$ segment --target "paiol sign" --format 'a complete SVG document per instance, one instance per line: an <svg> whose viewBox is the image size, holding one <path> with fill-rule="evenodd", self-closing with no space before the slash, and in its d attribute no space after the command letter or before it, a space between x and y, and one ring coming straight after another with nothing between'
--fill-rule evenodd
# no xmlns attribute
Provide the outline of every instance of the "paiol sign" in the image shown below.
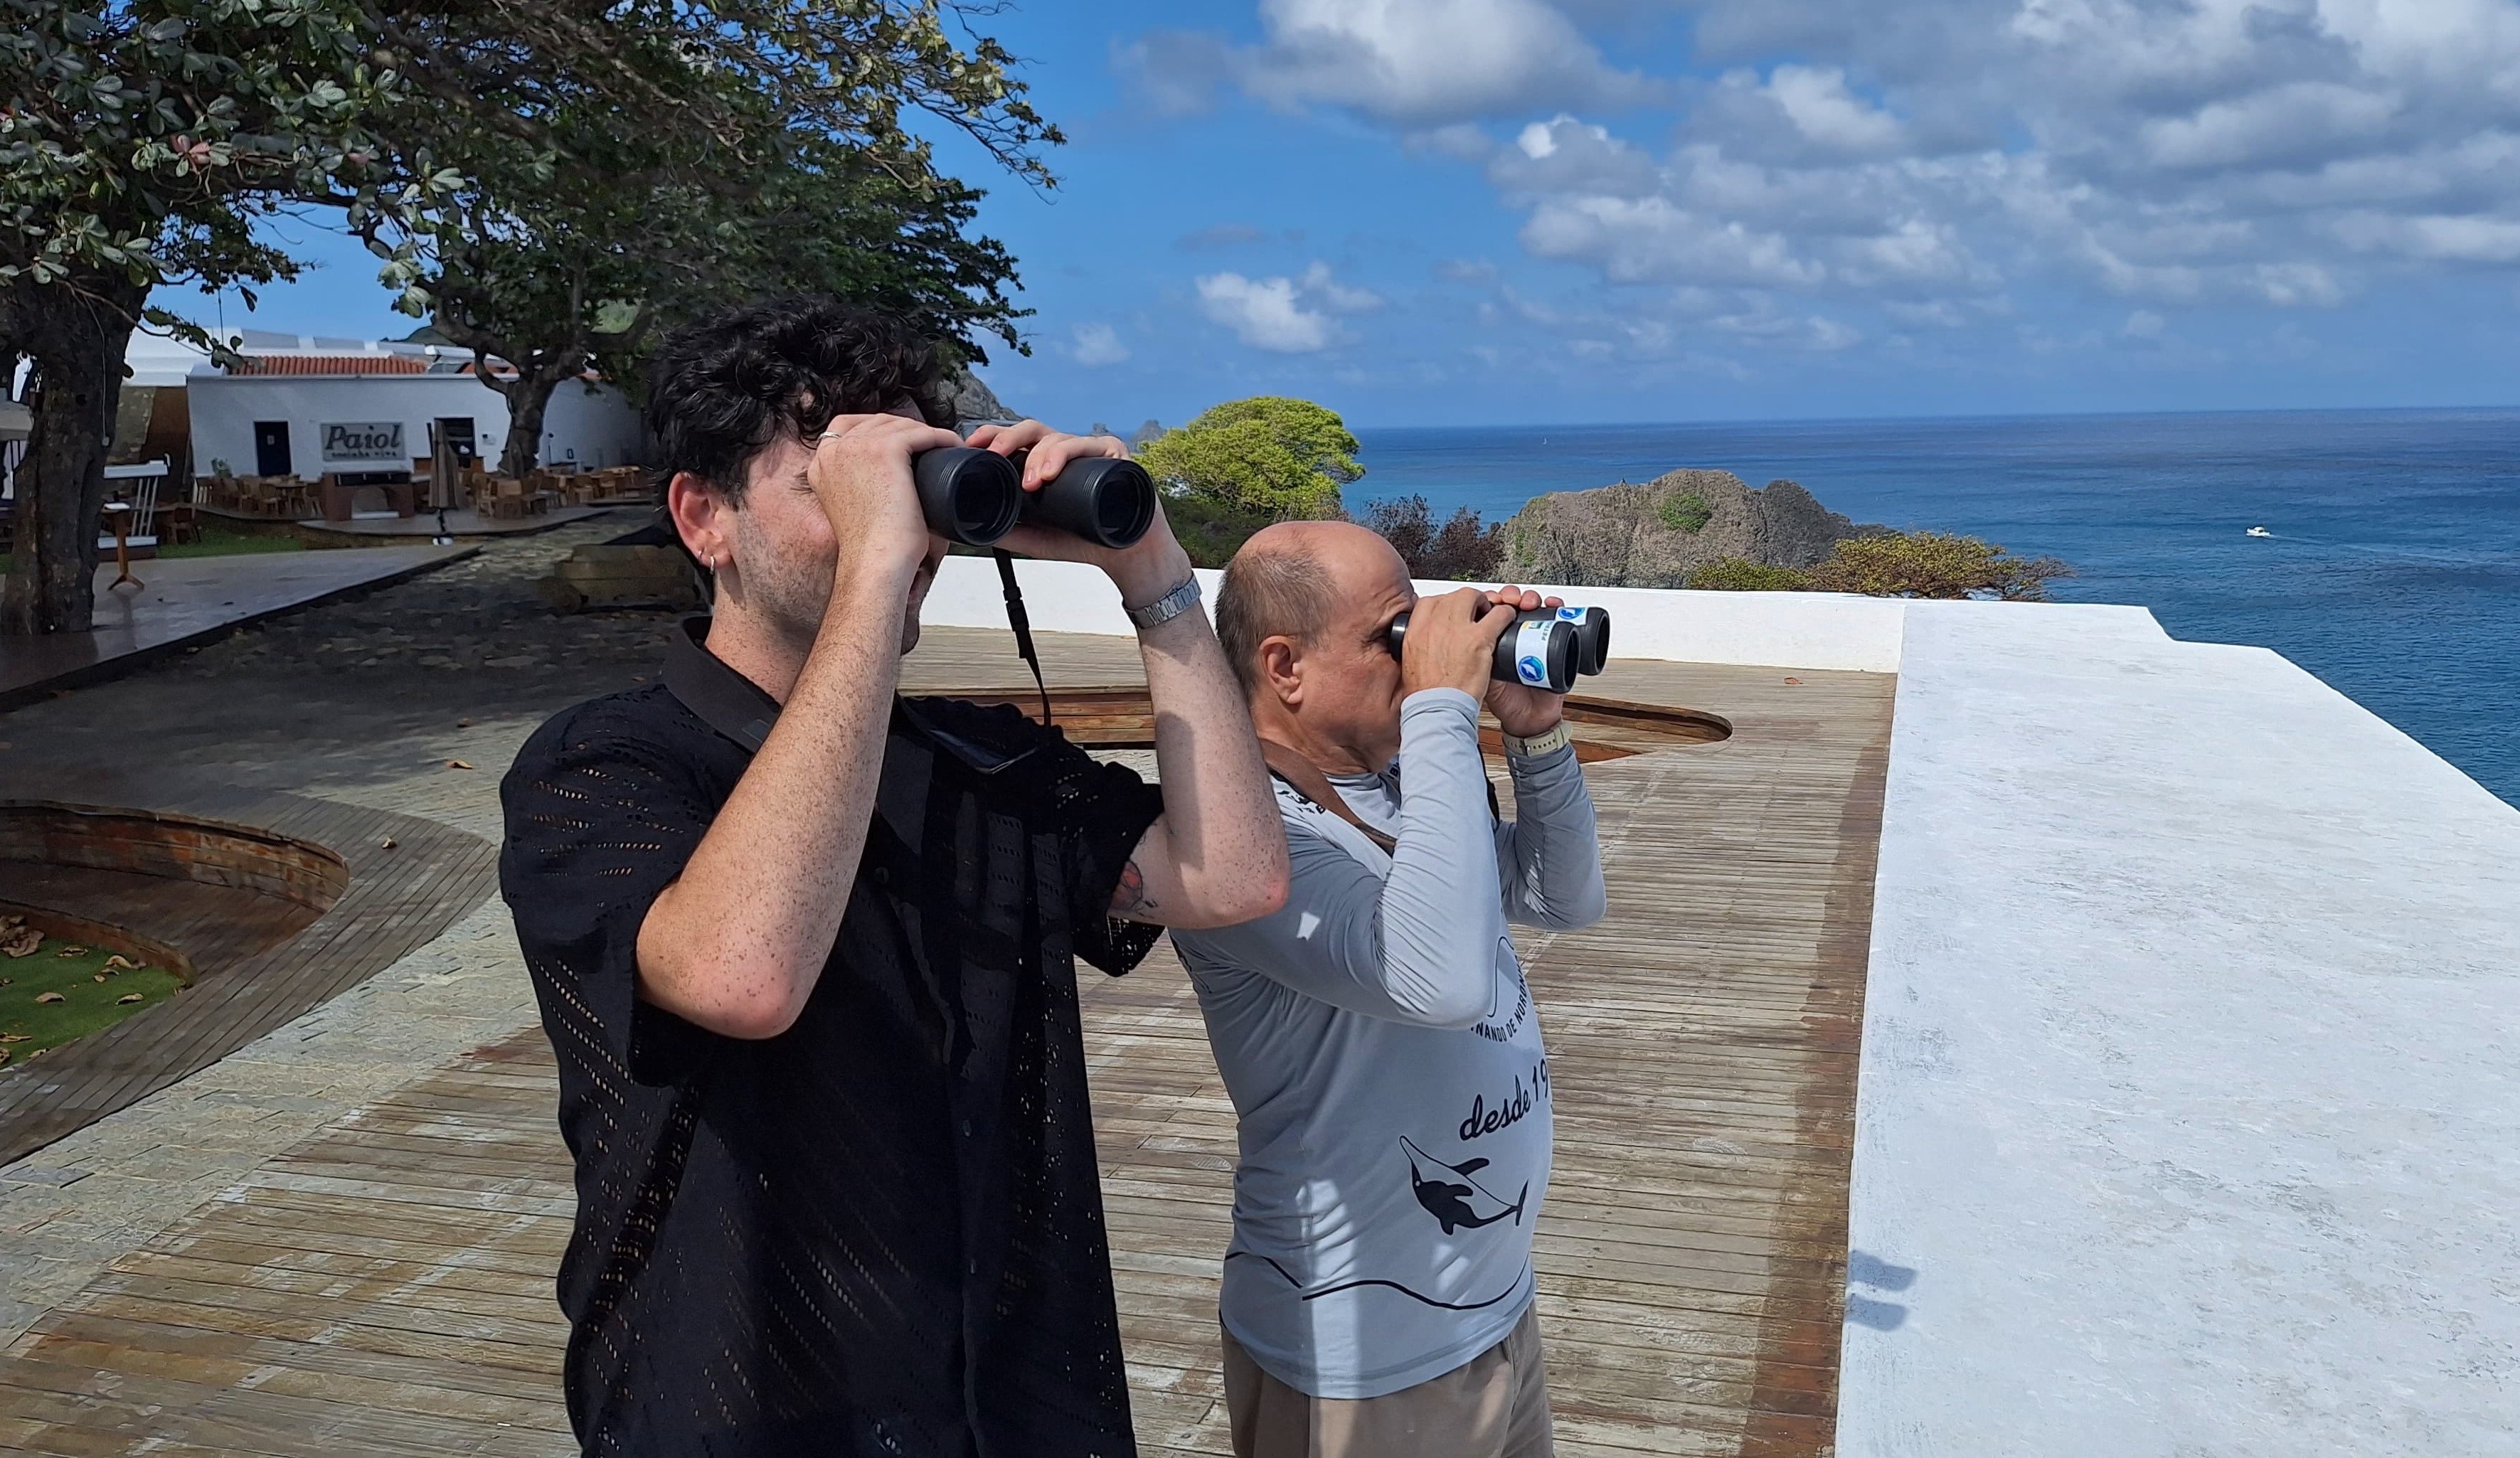
<svg viewBox="0 0 2520 1458"><path fill-rule="evenodd" d="M356 423L326 423L321 426L321 459L325 465L408 464L411 459L406 447L403 423L399 421Z"/></svg>

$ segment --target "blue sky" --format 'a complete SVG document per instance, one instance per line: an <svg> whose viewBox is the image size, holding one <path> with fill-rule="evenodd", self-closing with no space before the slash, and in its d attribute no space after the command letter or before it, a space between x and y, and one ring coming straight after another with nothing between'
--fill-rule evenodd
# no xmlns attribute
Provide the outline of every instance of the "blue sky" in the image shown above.
<svg viewBox="0 0 2520 1458"><path fill-rule="evenodd" d="M1364 425L1437 425L2512 403L2520 305L2520 4L2512 0L1264 0L1242 4L1029 3L978 23L1022 56L1037 105L1068 132L1053 192L1024 189L951 135L938 145L949 169L992 190L981 220L1021 261L1031 355L996 350L985 376L1014 407L1070 426L1183 420L1216 401L1263 391L1303 394ZM227 323L338 335L402 333L362 252L306 229L309 278L272 291L250 322L230 298Z"/></svg>

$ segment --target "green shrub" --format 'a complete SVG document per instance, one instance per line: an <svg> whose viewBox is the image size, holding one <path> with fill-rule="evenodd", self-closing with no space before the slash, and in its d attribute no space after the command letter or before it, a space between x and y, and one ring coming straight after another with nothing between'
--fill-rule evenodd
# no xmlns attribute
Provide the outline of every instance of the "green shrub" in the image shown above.
<svg viewBox="0 0 2520 1458"><path fill-rule="evenodd" d="M1701 494L1688 492L1666 498L1659 507L1658 514L1663 524L1670 529L1688 534L1694 534L1702 529L1712 518L1712 508Z"/></svg>
<svg viewBox="0 0 2520 1458"><path fill-rule="evenodd" d="M2025 560L2010 557L2002 547L1975 538L1921 530L1856 537L1838 541L1831 557L1810 571L1810 585L1817 590L1892 597L1953 599L1991 596L2009 601L2046 601L2048 581L2074 574L2069 567L2055 558Z"/></svg>
<svg viewBox="0 0 2520 1458"><path fill-rule="evenodd" d="M1267 512L1252 510L1205 496L1191 493L1167 494L1162 507L1175 534L1196 567L1222 570L1248 537L1279 519Z"/></svg>
<svg viewBox="0 0 2520 1458"><path fill-rule="evenodd" d="M1466 507L1458 508L1451 518L1438 524L1423 495L1372 502L1357 522L1387 539L1402 558L1412 578L1438 580L1476 581L1494 580L1504 554L1503 524L1486 525L1478 513Z"/></svg>
<svg viewBox="0 0 2520 1458"><path fill-rule="evenodd" d="M1812 585L1810 577L1799 570L1763 564L1740 558L1721 558L1694 569L1688 574L1686 586L1695 590L1737 591L1786 591L1809 590Z"/></svg>

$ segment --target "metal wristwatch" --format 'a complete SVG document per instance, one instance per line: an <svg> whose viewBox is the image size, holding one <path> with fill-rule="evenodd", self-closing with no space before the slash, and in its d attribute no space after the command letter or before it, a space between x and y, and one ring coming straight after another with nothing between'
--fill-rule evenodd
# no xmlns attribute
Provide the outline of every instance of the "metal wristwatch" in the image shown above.
<svg viewBox="0 0 2520 1458"><path fill-rule="evenodd" d="M1571 729L1563 719L1542 734L1527 739L1506 734L1502 736L1504 748L1508 754L1517 757L1535 757L1551 753L1572 743Z"/></svg>
<svg viewBox="0 0 2520 1458"><path fill-rule="evenodd" d="M1202 593L1198 578L1193 574L1152 602L1142 607L1125 609L1127 615L1138 630L1142 632L1154 628L1191 610L1202 601Z"/></svg>

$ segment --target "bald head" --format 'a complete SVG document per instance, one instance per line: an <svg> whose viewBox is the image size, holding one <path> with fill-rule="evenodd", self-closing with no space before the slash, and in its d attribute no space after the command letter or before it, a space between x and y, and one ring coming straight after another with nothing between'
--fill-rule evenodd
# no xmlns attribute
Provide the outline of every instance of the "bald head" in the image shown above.
<svg viewBox="0 0 2520 1458"><path fill-rule="evenodd" d="M1407 569L1397 552L1381 535L1348 522L1297 521L1272 524L1248 538L1226 569L1216 607L1216 630L1230 662L1248 695L1258 685L1260 646L1268 639L1280 635L1310 646L1325 630L1385 599L1409 592Z"/></svg>

